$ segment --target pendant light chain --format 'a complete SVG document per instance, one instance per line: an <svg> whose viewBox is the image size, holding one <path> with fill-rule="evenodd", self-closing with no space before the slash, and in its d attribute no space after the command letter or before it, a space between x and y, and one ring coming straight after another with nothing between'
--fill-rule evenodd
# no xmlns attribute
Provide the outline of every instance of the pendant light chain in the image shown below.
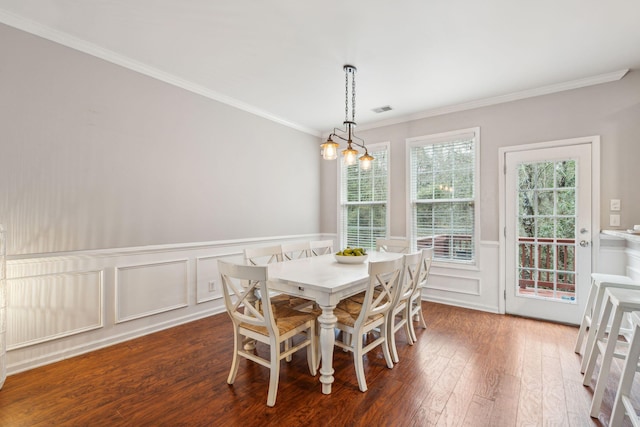
<svg viewBox="0 0 640 427"><path fill-rule="evenodd" d="M351 70L352 78L352 120L355 125L355 120L356 100L356 93L355 70Z"/></svg>
<svg viewBox="0 0 640 427"><path fill-rule="evenodd" d="M349 83L348 72L345 72L345 121L348 121L348 113L349 109L348 102L348 91Z"/></svg>
<svg viewBox="0 0 640 427"><path fill-rule="evenodd" d="M323 159L332 160L337 158L339 144L331 138L337 138L347 143L347 148L341 152L347 165L353 165L358 160L360 160L361 169L366 170L370 169L374 158L368 152L367 148L363 139L356 136L354 130L356 124L355 120L356 110L356 85L355 78L356 68L351 65L344 65L343 69L345 72L345 112L344 129L336 128L328 137L326 142L321 145L321 152ZM353 148L352 144L365 150L363 155L358 158L358 150ZM351 109L351 118L349 118L349 109ZM351 97L349 97L349 91L351 91Z"/></svg>

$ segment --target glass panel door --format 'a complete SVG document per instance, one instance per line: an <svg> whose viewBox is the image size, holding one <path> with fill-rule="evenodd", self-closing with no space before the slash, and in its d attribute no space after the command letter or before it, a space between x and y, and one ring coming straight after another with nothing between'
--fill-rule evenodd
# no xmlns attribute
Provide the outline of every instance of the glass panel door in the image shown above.
<svg viewBox="0 0 640 427"><path fill-rule="evenodd" d="M505 311L512 314L578 324L587 298L591 268L591 150L590 143L533 150L509 152L505 154L505 270L506 287L505 302Z"/></svg>
<svg viewBox="0 0 640 427"><path fill-rule="evenodd" d="M518 279L517 292L519 296L526 297L549 298L575 302L576 286L575 256L576 190L576 160L567 160L520 163L517 168L518 225L517 229L518 261Z"/></svg>

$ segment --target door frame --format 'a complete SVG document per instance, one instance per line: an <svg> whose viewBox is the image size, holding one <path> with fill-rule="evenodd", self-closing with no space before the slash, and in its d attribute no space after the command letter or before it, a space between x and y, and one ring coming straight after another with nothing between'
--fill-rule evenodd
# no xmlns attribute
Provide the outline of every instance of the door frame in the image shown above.
<svg viewBox="0 0 640 427"><path fill-rule="evenodd" d="M499 284L498 289L499 313L505 314L506 310L506 195L506 157L507 153L540 149L561 147L582 144L591 144L591 150L591 250L591 266L592 272L596 265L596 258L600 245L600 135L582 137L503 147L499 147L499 249Z"/></svg>

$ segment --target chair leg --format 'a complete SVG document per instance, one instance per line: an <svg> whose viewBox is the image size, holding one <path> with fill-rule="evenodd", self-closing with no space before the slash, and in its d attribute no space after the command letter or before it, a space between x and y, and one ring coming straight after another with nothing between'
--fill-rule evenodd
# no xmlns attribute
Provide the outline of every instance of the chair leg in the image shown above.
<svg viewBox="0 0 640 427"><path fill-rule="evenodd" d="M359 388L361 392L367 392L367 385L364 372L363 363L363 344L362 339L357 339L353 341L353 348L354 362Z"/></svg>
<svg viewBox="0 0 640 427"><path fill-rule="evenodd" d="M417 304L418 312L417 310L419 325L422 327L420 328L426 329L427 327L423 314L421 303L421 301L419 298L416 302Z"/></svg>
<svg viewBox="0 0 640 427"><path fill-rule="evenodd" d="M640 357L640 336L638 336L638 328L637 325L634 329L634 333L624 365L619 386L616 394L609 426L617 426L622 425L625 415L625 409L621 398L630 396L631 390L634 380L637 364Z"/></svg>
<svg viewBox="0 0 640 427"><path fill-rule="evenodd" d="M595 298L596 290L596 286L592 284L588 297L578 334L575 347L574 352L579 354L581 352L583 340L588 328L590 328L593 321L593 313L590 312Z"/></svg>
<svg viewBox="0 0 640 427"><path fill-rule="evenodd" d="M407 312L409 328L411 336L411 339L414 343L417 342L417 338L414 325L413 322L412 316L412 312L413 302L412 303L409 307Z"/></svg>
<svg viewBox="0 0 640 427"><path fill-rule="evenodd" d="M270 345L271 359L270 374L268 394L267 402L267 406L271 407L275 405L277 394L279 378L280 362L280 357L279 344L272 342L272 345Z"/></svg>
<svg viewBox="0 0 640 427"><path fill-rule="evenodd" d="M389 349L389 342L390 338L388 334L387 333L387 329L383 327L383 328L380 329L380 335L385 339L382 343L382 347L384 356L387 364L387 366L390 370L394 366L393 359L391 353ZM392 336L394 335L393 333Z"/></svg>
<svg viewBox="0 0 640 427"><path fill-rule="evenodd" d="M583 385L588 386L590 385L592 377L600 351L597 343L604 338L605 333L612 309L612 303L607 299L605 306L592 342L590 347L584 355L588 355L588 360L584 374ZM611 333L609 337L611 339Z"/></svg>
<svg viewBox="0 0 640 427"><path fill-rule="evenodd" d="M609 375L612 361L620 327L623 315L623 311L616 309L605 351L602 356L602 360L599 374L597 379L592 401L590 414L592 418L597 418L600 410L601 404Z"/></svg>
<svg viewBox="0 0 640 427"><path fill-rule="evenodd" d="M405 334L407 338L407 341L409 345L414 345L415 342L413 338L411 329L410 324L411 324L410 313L410 306L408 303L407 306L402 312L401 315L404 321L404 325Z"/></svg>
<svg viewBox="0 0 640 427"><path fill-rule="evenodd" d="M389 316L387 324L385 325L387 338L386 343L382 343L389 347L388 348L393 362L396 363L400 360L399 359L396 346L394 328L395 330L395 319L393 316Z"/></svg>
<svg viewBox="0 0 640 427"><path fill-rule="evenodd" d="M284 347L285 351L289 350L290 346L291 348L292 341L291 339L287 339L284 343ZM291 362L292 358L292 355L290 355L285 358L286 362Z"/></svg>
<svg viewBox="0 0 640 427"><path fill-rule="evenodd" d="M593 345L597 332L597 330L601 321L600 314L604 298L605 287L601 285L598 289L596 296L591 318L591 324L586 333L586 341L583 358L581 365L581 373L584 373L587 367L589 352ZM604 327L606 331L608 320L608 316Z"/></svg>
<svg viewBox="0 0 640 427"><path fill-rule="evenodd" d="M236 331L234 331L234 347L232 363L229 375L228 374L227 384L233 384L235 380L237 373L239 365L239 358L238 353L242 342L240 334Z"/></svg>

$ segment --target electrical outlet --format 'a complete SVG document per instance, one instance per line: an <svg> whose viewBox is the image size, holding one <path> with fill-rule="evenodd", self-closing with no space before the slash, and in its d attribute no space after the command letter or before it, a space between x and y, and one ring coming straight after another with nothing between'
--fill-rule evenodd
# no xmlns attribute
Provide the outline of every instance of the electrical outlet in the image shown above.
<svg viewBox="0 0 640 427"><path fill-rule="evenodd" d="M621 209L621 203L620 199L611 199L610 202L610 210L613 211L620 211Z"/></svg>
<svg viewBox="0 0 640 427"><path fill-rule="evenodd" d="M620 215L610 215L610 226L620 226Z"/></svg>
<svg viewBox="0 0 640 427"><path fill-rule="evenodd" d="M211 292L215 292L216 290L216 281L214 280L212 280L208 282L208 291Z"/></svg>

